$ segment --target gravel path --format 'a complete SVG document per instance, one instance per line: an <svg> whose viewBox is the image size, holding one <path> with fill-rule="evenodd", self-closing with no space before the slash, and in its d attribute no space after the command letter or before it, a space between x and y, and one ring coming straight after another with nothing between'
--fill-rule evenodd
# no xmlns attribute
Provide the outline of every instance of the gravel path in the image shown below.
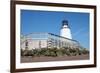
<svg viewBox="0 0 100 73"><path fill-rule="evenodd" d="M39 57L21 57L21 63L35 62L41 62L54 61L62 61L75 60L84 60L89 59L89 55L80 55L76 56L67 56L53 57L43 57L45 56Z"/></svg>

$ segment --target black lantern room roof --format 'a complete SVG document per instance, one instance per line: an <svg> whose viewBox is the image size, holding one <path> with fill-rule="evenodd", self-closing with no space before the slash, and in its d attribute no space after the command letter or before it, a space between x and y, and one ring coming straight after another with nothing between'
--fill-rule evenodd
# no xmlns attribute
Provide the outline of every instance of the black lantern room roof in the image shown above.
<svg viewBox="0 0 100 73"><path fill-rule="evenodd" d="M68 25L68 20L63 20L62 23L62 27L64 25Z"/></svg>

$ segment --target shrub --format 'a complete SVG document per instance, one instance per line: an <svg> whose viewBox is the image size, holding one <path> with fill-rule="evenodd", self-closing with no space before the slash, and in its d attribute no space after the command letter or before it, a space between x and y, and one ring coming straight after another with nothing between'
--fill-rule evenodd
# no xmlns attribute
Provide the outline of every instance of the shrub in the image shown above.
<svg viewBox="0 0 100 73"><path fill-rule="evenodd" d="M56 52L51 51L50 54L50 56L55 57L57 56Z"/></svg>
<svg viewBox="0 0 100 73"><path fill-rule="evenodd" d="M61 50L59 50L56 52L57 56L62 56L63 54Z"/></svg>
<svg viewBox="0 0 100 73"><path fill-rule="evenodd" d="M49 48L45 49L45 50L44 54L43 52L44 56L50 56L54 57L57 56L56 51L57 53L57 49L55 48Z"/></svg>
<svg viewBox="0 0 100 73"><path fill-rule="evenodd" d="M50 50L49 49L45 49L45 50L46 51L41 54L45 56L50 56L51 54L50 55Z"/></svg>
<svg viewBox="0 0 100 73"><path fill-rule="evenodd" d="M24 51L25 50L21 49L21 56L24 56Z"/></svg>
<svg viewBox="0 0 100 73"><path fill-rule="evenodd" d="M33 49L32 51L32 55L35 56L41 56L41 52L40 54L41 50L42 49Z"/></svg>
<svg viewBox="0 0 100 73"><path fill-rule="evenodd" d="M21 56L32 56L32 51L30 50L21 50Z"/></svg>
<svg viewBox="0 0 100 73"><path fill-rule="evenodd" d="M28 52L24 55L27 56L33 56L32 51L31 50L27 51Z"/></svg>
<svg viewBox="0 0 100 73"><path fill-rule="evenodd" d="M84 54L88 54L89 52L89 51L85 49L73 48L69 47L65 47L58 49L54 47L55 48L43 48L39 49L27 50L22 50L21 48L21 56L52 56L50 57L63 56L65 55L70 56L74 56Z"/></svg>
<svg viewBox="0 0 100 73"><path fill-rule="evenodd" d="M89 54L89 51L88 50L84 48L81 52L83 53L81 54Z"/></svg>

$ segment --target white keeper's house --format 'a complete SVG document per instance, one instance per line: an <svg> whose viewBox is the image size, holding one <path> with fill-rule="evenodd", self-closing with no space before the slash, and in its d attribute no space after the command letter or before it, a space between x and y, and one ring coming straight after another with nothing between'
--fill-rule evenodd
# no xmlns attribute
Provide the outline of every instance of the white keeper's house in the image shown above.
<svg viewBox="0 0 100 73"><path fill-rule="evenodd" d="M40 33L34 32L32 33L25 36L26 35L21 35L21 39L20 43L21 45L21 49L26 50L38 49L47 48L54 48L55 47L59 49L59 48L68 47L75 48L79 48L80 46L79 42L73 39L72 38L71 29L70 28L67 20L63 20L62 23L62 25L60 31L60 36L58 35L56 35L52 33L41 32L43 33L39 32Z"/></svg>

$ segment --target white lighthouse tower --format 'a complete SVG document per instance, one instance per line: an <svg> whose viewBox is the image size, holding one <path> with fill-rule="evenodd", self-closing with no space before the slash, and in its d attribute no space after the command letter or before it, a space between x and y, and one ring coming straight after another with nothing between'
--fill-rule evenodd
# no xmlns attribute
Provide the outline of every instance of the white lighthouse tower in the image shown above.
<svg viewBox="0 0 100 73"><path fill-rule="evenodd" d="M69 25L68 26L68 21L67 20L63 20L62 22L62 26L60 32L60 36L70 39L72 39L71 31Z"/></svg>

